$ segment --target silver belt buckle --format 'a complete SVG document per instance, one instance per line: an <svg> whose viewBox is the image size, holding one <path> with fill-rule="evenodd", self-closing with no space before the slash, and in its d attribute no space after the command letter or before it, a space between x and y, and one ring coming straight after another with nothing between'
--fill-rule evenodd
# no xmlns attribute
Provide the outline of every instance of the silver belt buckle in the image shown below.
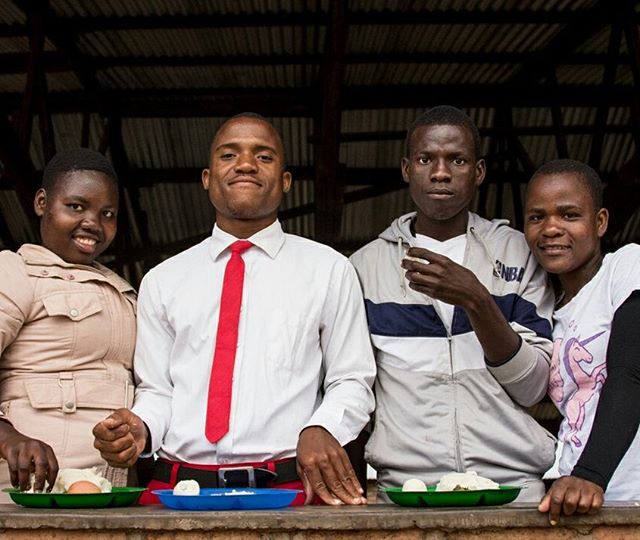
<svg viewBox="0 0 640 540"><path fill-rule="evenodd" d="M246 471L248 480L248 487L256 488L255 472L254 467L250 466L246 466L244 467L231 467L221 468L217 470L218 476L218 486L227 488L227 482L225 474L228 471Z"/></svg>

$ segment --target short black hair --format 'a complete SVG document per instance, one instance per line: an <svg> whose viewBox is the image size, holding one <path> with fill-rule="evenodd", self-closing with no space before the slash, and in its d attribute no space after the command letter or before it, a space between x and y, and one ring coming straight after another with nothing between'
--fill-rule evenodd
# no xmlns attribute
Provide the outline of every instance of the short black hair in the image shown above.
<svg viewBox="0 0 640 540"><path fill-rule="evenodd" d="M479 159L481 155L480 135L477 127L471 118L461 110L455 107L447 105L440 105L432 108L426 111L414 120L408 129L405 141L405 155L409 158L411 137L416 129L423 126L445 125L458 126L468 129L472 136L474 145L475 158Z"/></svg>
<svg viewBox="0 0 640 540"><path fill-rule="evenodd" d="M91 170L103 173L107 176L116 184L118 183L117 175L110 161L102 154L96 151L86 148L73 148L58 152L46 165L43 174L42 183L42 187L45 191L50 192L54 191L57 183L68 174L75 171Z"/></svg>
<svg viewBox="0 0 640 540"><path fill-rule="evenodd" d="M245 117L249 118L253 118L261 120L267 123L271 124L264 116L258 113L249 111L245 111L247 112L242 112L235 115L231 117L223 123L229 122L227 121L231 120Z"/></svg>
<svg viewBox="0 0 640 540"><path fill-rule="evenodd" d="M241 118L250 118L262 121L270 126L276 134L281 144L283 156L283 171L287 169L287 153L281 133L276 128L270 120L258 113L250 111L246 111L234 115L223 122L217 130L212 140L212 144L223 126L224 126L230 121Z"/></svg>
<svg viewBox="0 0 640 540"><path fill-rule="evenodd" d="M603 188L602 181L597 172L590 166L582 162L570 159L558 159L547 162L537 169L532 176L529 182L530 184L536 177L560 174L573 174L579 177L583 182L592 199L595 209L598 210L602 208L603 204Z"/></svg>

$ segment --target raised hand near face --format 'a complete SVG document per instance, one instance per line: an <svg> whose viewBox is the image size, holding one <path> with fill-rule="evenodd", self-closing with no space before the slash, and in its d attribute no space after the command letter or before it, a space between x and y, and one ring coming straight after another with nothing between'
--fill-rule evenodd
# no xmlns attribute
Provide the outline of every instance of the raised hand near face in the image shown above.
<svg viewBox="0 0 640 540"><path fill-rule="evenodd" d="M488 291L479 281L473 272L444 256L423 248L411 247L406 254L415 260L406 257L402 262L402 266L406 271L406 276L412 289L425 294L434 299L464 308L469 307L471 303L476 303L487 300L489 296ZM420 262L414 259L420 259L425 262Z"/></svg>

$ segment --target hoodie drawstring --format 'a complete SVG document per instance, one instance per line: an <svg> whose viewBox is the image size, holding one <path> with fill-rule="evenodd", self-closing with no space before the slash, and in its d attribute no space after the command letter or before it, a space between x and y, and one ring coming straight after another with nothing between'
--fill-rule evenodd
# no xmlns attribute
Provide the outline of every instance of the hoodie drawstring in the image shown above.
<svg viewBox="0 0 640 540"><path fill-rule="evenodd" d="M402 237L398 235L397 242L397 248L399 264L400 276L400 286L403 298L407 296L407 289L405 281L404 273L403 269L401 265L403 258L404 260L404 255Z"/></svg>

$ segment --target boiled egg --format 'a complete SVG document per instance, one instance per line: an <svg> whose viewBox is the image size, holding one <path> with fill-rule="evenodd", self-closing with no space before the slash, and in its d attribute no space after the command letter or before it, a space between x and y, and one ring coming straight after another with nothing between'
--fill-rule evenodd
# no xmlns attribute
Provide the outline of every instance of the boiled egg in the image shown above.
<svg viewBox="0 0 640 540"><path fill-rule="evenodd" d="M100 487L93 483L89 481L85 480L81 480L75 482L68 487L66 493L71 494L82 494L101 493L102 491Z"/></svg>
<svg viewBox="0 0 640 540"><path fill-rule="evenodd" d="M423 492L427 491L426 483L419 479L413 478L404 482L402 489L402 491L411 492Z"/></svg>

